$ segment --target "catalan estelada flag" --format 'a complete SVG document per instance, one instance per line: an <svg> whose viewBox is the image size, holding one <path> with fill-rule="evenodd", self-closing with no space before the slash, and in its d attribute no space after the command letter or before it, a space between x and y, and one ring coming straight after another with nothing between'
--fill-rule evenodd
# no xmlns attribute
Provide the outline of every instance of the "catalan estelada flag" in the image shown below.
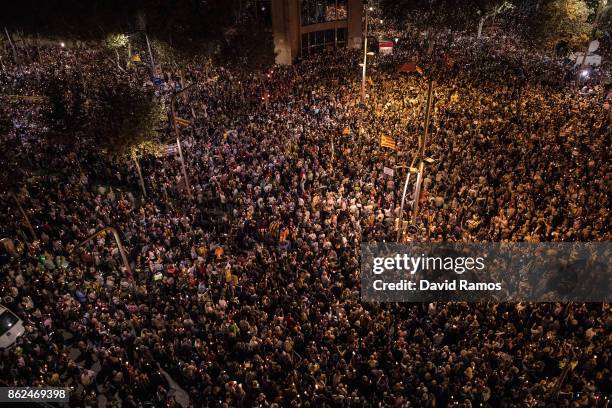
<svg viewBox="0 0 612 408"><path fill-rule="evenodd" d="M178 117L176 117L175 115L174 120L177 126L187 127L188 126L191 124L191 121Z"/></svg>
<svg viewBox="0 0 612 408"><path fill-rule="evenodd" d="M381 147L386 147L395 150L397 150L396 144L394 139L393 138L389 136L381 135L380 143Z"/></svg>

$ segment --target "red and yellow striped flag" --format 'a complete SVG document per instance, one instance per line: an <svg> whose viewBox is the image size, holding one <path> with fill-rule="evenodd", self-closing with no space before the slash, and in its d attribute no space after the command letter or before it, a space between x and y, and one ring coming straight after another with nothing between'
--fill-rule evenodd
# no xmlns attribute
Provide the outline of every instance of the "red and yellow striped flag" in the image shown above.
<svg viewBox="0 0 612 408"><path fill-rule="evenodd" d="M395 150L397 150L396 144L394 139L393 138L389 136L381 135L380 143L381 147L386 147Z"/></svg>

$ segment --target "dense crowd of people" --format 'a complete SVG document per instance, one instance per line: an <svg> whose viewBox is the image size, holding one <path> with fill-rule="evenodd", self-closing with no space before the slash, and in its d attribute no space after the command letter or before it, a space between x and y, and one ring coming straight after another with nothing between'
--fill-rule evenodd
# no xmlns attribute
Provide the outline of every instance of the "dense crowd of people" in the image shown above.
<svg viewBox="0 0 612 408"><path fill-rule="evenodd" d="M610 108L597 84L592 93L579 93L562 65L507 38L484 39L456 36L431 50L423 40L402 39L391 57L376 57L369 66L366 103L359 102L359 53L347 50L312 56L291 67L274 67L260 74L194 62L154 83L142 66L116 75L156 89L162 99L186 83L198 84L178 100L178 115L193 122L180 133L191 193L188 197L178 157L145 155L139 159L148 196L141 194L134 164L109 160L90 142L48 143L36 104L20 99L0 108L12 121L1 142L16 149L13 159L22 172L14 197L0 201L1 234L20 243L19 255L5 261L0 276L0 301L23 320L28 331L14 346L0 353L1 385L70 386L72 406L142 406L145 401L176 406L165 371L187 392L191 406L347 406L442 407L601 406L612 393L609 306L600 304L448 303L369 304L360 302L359 255L361 241L395 241L405 166L412 159L423 131L424 96L430 79L435 81L430 135L425 152L436 161L427 165L422 198L421 211L406 239L455 242L564 241L609 241ZM13 64L4 57L0 85L12 94L36 94L39 78L51 76L67 63L85 75L116 68L91 49L43 49L40 62ZM118 230L131 265L128 272L110 232L78 245L98 230L111 226ZM417 60L427 76L397 74L398 64ZM33 240L15 201L26 210L38 239ZM397 151L379 147L382 134L395 138Z"/></svg>

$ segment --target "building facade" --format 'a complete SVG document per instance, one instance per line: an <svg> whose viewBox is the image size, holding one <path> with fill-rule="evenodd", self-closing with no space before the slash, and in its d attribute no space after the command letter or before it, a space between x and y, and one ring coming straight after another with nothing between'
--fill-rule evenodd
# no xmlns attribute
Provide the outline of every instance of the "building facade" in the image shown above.
<svg viewBox="0 0 612 408"><path fill-rule="evenodd" d="M272 21L276 58L276 63L287 65L293 63L296 58L324 51L347 47L352 48L361 48L362 40L362 22L363 0L272 0Z"/></svg>

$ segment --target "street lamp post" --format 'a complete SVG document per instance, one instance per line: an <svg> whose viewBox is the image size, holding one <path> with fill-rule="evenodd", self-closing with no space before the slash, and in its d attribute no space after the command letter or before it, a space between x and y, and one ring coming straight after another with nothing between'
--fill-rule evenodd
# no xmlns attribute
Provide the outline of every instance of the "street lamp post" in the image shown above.
<svg viewBox="0 0 612 408"><path fill-rule="evenodd" d="M362 74L361 95L362 103L365 103L366 75L368 44L368 11L372 11L372 7L366 7L365 14L365 20L364 43L364 51L363 55Z"/></svg>
<svg viewBox="0 0 612 408"><path fill-rule="evenodd" d="M19 64L19 58L17 50L11 36L8 31L5 25L4 29L6 36L13 52L14 58L16 64Z"/></svg>
<svg viewBox="0 0 612 408"><path fill-rule="evenodd" d="M176 118L175 105L176 97L191 88L195 84L191 84L177 92L175 92L171 99L171 104L172 124L174 129L176 140L178 150L181 163L183 176L189 199L191 199L192 195L190 186L188 178L180 141L180 135L177 124Z"/></svg>
<svg viewBox="0 0 612 408"><path fill-rule="evenodd" d="M117 245L129 280L132 280L133 278L132 270L128 261L126 252L122 244L118 231L113 227L106 227L91 235L83 241L78 245L79 248L92 240L99 235L105 232L110 232L112 233Z"/></svg>
<svg viewBox="0 0 612 408"><path fill-rule="evenodd" d="M31 223L27 214L21 205L21 204L17 195L16 194L11 192L10 194L11 196L14 200L24 220L26 225L31 233L34 239L34 240L38 240L37 234L36 233Z"/></svg>
<svg viewBox="0 0 612 408"><path fill-rule="evenodd" d="M424 157L425 153L425 149L427 145L427 140L429 132L429 128L431 108L433 88L433 82L434 81L430 80L428 88L428 93L426 111L424 135L423 140L420 147L419 156L420 161L418 175L416 184L415 189L415 194L414 198L413 207L412 222L416 224L416 217L418 212L419 202L419 197L421 189L421 185L423 180L424 174L424 163L427 159Z"/></svg>
<svg viewBox="0 0 612 408"><path fill-rule="evenodd" d="M403 224L403 219L405 199L407 192L411 174L413 173L414 164L416 160L417 156L415 155L408 169L408 173L407 173L403 191L401 203L400 208L398 228L397 241L400 242L401 240L402 233L404 229Z"/></svg>
<svg viewBox="0 0 612 408"><path fill-rule="evenodd" d="M143 196L146 200L147 196L147 195L144 181L139 163L138 158L135 152L132 152L132 158L139 177L139 180L143 195Z"/></svg>
<svg viewBox="0 0 612 408"><path fill-rule="evenodd" d="M419 208L420 200L421 188L423 181L424 175L424 171L425 167L424 166L425 162L421 159L418 170L416 183L415 186L414 197L412 213L412 224L415 225Z"/></svg>
<svg viewBox="0 0 612 408"><path fill-rule="evenodd" d="M154 58L152 52L151 46L149 41L148 36L146 32L144 32L145 38L147 44L148 52L150 57L151 71L151 75L153 78L156 77L156 72Z"/></svg>
<svg viewBox="0 0 612 408"><path fill-rule="evenodd" d="M432 161L424 158L425 149L427 144L427 140L429 129L430 116L433 88L433 82L431 79L429 83L426 109L425 114L425 122L424 135L419 145L418 150L411 163L404 185L400 208L398 228L397 241L400 242L404 228L403 229L404 206L411 174L416 172L417 178L415 186L412 210L412 222L416 224L416 217L418 213L420 190L421 192L421 186L424 175L424 167L426 161ZM419 161L419 166L416 170L414 166L417 161Z"/></svg>

